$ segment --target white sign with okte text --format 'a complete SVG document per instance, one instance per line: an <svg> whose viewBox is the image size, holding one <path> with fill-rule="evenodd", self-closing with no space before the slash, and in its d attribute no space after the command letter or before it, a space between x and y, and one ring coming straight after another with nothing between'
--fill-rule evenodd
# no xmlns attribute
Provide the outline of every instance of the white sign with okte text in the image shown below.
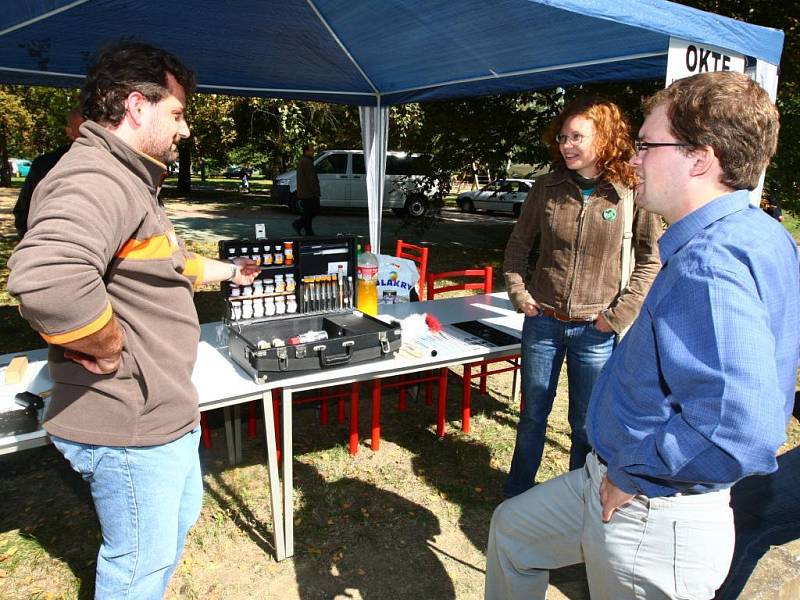
<svg viewBox="0 0 800 600"><path fill-rule="evenodd" d="M691 42L677 38L670 38L666 79L666 86L670 85L673 81L704 72L727 71L745 72L746 61L745 56L719 47Z"/></svg>

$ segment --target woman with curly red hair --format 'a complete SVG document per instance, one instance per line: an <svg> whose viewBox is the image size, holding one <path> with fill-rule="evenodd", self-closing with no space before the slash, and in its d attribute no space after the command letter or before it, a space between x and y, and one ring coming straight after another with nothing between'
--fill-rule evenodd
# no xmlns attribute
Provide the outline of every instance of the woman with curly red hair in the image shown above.
<svg viewBox="0 0 800 600"><path fill-rule="evenodd" d="M523 403L510 472L505 485L506 498L517 495L532 487L542 458L548 416L551 410L563 361L566 356L569 393L569 421L571 429L570 470L583 466L589 448L585 430L585 416L594 383L614 347L616 335L623 333L635 318L650 285L660 267L657 244L662 228L658 216L633 206L634 169L627 163L634 153L629 126L617 104L599 98L580 98L568 105L546 130L543 140L553 153L553 170L538 178L527 199L505 249L504 270L507 290L514 307L525 315L522 337L522 377Z"/></svg>

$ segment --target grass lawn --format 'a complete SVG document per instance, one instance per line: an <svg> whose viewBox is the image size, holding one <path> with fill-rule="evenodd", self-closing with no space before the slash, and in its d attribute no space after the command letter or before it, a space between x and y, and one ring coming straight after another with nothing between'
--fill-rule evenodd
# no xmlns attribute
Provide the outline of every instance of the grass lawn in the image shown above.
<svg viewBox="0 0 800 600"><path fill-rule="evenodd" d="M204 507L199 521L189 536L184 557L172 581L166 598L241 599L256 597L285 600L398 598L481 599L486 540L491 513L501 499L501 488L513 451L517 404L509 399L511 375L490 378L488 395L473 390L473 429L467 436L458 431L460 379L450 376L447 435L443 440L436 437L434 408L412 400L406 413L397 412L394 393L384 396L381 451L374 453L363 442L356 457L347 455L347 423L321 426L315 409L295 409L295 557L277 564L272 558L272 525L267 488L263 423L259 421L259 437L244 441L244 462L232 468L226 464L225 442L218 412L211 412L213 447L201 450L205 487ZM0 498L0 599L91 599L99 532L85 485L51 446L0 458ZM7 263L15 239L10 211L17 191L0 189L0 354L44 345L21 318L6 291ZM565 372L551 417L540 479L547 479L567 469L569 440ZM247 199L215 190L234 190L238 180L211 180L186 199L167 188L166 199L216 206L219 211L248 209ZM588 599L580 566L553 573L550 599ZM220 294L210 285L195 296L201 322L217 321L220 313ZM359 428L363 440L370 432L369 385L363 385ZM463 263L463 249L454 248L451 255L437 249L435 270ZM481 261L500 265L502 248L481 249ZM191 242L191 248L212 257L216 252L215 243ZM787 214L785 226L800 239L800 222ZM800 442L800 429L793 425L787 448ZM269 183L250 180L255 194L268 190Z"/></svg>

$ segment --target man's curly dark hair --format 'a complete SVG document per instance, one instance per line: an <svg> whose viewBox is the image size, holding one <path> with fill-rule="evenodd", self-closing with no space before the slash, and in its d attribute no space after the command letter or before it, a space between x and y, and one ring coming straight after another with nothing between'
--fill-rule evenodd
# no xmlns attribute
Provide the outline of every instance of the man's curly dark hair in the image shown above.
<svg viewBox="0 0 800 600"><path fill-rule="evenodd" d="M123 41L106 46L96 57L89 68L84 86L80 94L80 104L81 112L86 118L105 126L118 126L122 120L125 113L125 100L132 91L139 91L150 103L157 103L168 95L167 84L167 74L171 74L182 87L188 97L195 89L196 83L195 74L175 56L166 51L141 42Z"/></svg>

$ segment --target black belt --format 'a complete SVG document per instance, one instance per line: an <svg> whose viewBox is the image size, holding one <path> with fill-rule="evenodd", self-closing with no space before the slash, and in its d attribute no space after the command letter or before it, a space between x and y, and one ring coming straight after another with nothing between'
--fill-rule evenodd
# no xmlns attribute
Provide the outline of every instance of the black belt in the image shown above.
<svg viewBox="0 0 800 600"><path fill-rule="evenodd" d="M574 318L557 312L549 308L541 308L541 314L555 319L561 322L572 323L588 323L592 321L585 318Z"/></svg>
<svg viewBox="0 0 800 600"><path fill-rule="evenodd" d="M592 449L591 452L596 458L600 464L607 467L608 465L607 461L600 456L596 451L596 450Z"/></svg>
<svg viewBox="0 0 800 600"><path fill-rule="evenodd" d="M689 489L682 492L678 492L675 496L687 496L703 494L713 490L697 490ZM592 449L591 452L595 457L600 464L607 467L608 465L607 461L598 454L595 449Z"/></svg>

